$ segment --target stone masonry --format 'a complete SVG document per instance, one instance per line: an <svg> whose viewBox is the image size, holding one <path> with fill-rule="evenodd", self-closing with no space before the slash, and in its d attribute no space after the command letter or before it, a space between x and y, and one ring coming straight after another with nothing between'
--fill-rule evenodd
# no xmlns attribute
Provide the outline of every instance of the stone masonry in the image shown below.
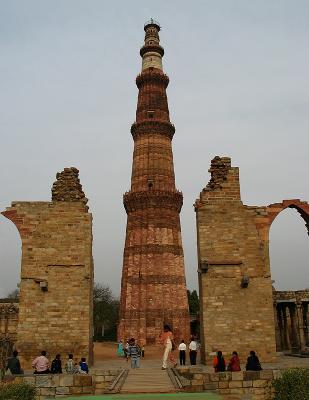
<svg viewBox="0 0 309 400"><path fill-rule="evenodd" d="M130 129L134 140L133 166L131 180L131 190L124 195L124 205L128 216L121 287L120 322L118 332L119 340L134 336L141 343L156 343L165 322L171 325L176 338L189 340L189 317L180 222L179 214L181 210L183 199L182 193L176 190L173 162L172 139L176 128L170 123L166 89L170 80L162 71L162 58L164 51L159 42L159 25L152 20L145 25L145 45L139 50L143 61L141 74L135 79L139 91L136 117L136 121Z"/></svg>
<svg viewBox="0 0 309 400"><path fill-rule="evenodd" d="M309 221L309 207L307 203L299 200L288 200L265 207L246 206L242 204L240 195L239 176L238 168L232 167L230 158L224 157L216 157L212 160L210 169L211 179L203 190L195 204L197 227L198 257L199 265L199 281L201 308L202 354L204 361L214 352L219 349L228 354L235 350L240 353L240 357L244 359L250 350L256 350L262 361L266 362L274 359L276 352L275 329L272 287L269 260L269 228L276 215L287 207L296 208L304 219L307 226Z"/></svg>
<svg viewBox="0 0 309 400"><path fill-rule="evenodd" d="M57 174L57 179L53 186L51 202L14 202L2 214L13 222L19 231L22 242L22 253L18 327L16 348L18 349L24 368L29 368L32 359L45 349L50 359L57 353L64 355L73 352L76 359L86 357L92 364L92 299L93 277L92 240L92 216L88 211L87 202L78 178L78 170L74 168L65 168L63 172Z"/></svg>

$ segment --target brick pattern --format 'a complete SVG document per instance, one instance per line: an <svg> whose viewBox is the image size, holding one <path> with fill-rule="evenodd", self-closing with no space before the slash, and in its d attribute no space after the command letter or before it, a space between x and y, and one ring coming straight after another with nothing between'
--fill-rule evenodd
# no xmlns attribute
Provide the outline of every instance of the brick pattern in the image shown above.
<svg viewBox="0 0 309 400"><path fill-rule="evenodd" d="M244 399L253 400L273 400L274 392L272 386L272 380L281 376L282 370L277 370L247 371L234 372L214 373L207 373L197 368L192 369L188 368L177 369L180 376L180 380L184 387L184 391L192 392L197 391L211 391L220 395L222 399L231 400L240 400Z"/></svg>
<svg viewBox="0 0 309 400"><path fill-rule="evenodd" d="M12 221L19 231L22 242L22 252L18 331L16 347L20 353L23 368L29 368L32 359L45 349L50 359L57 353L65 354L74 353L76 358L85 357L92 363L92 299L93 277L92 242L92 217L88 210L83 196L78 202L74 194L74 198L66 197L64 201L59 200L58 196L51 202L14 202L2 214ZM54 184L53 189L62 187L63 192L69 193L64 181ZM62 173L56 176L60 180L64 177ZM57 189L59 197L62 191Z"/></svg>
<svg viewBox="0 0 309 400"><path fill-rule="evenodd" d="M161 62L153 61L152 52L157 50L156 57L162 57L164 51L159 45L159 26L151 24L146 28L145 45L142 50L142 56L144 60L143 71L135 80L139 91L136 115L136 121L131 128L134 145L133 162L131 180L131 190L124 195L124 205L128 215L121 288L120 321L118 335L121 340L134 336L141 343L156 343L164 323L169 323L173 328L176 338L189 338L189 318L180 223L179 215L183 201L182 192L176 191L171 140L176 129L170 122L166 90L169 80L160 67Z"/></svg>
<svg viewBox="0 0 309 400"><path fill-rule="evenodd" d="M204 361L216 350L220 350L227 354L234 350L239 351L240 357L244 359L250 350L256 350L262 362L270 362L274 360L276 348L275 343L275 328L273 310L273 298L269 262L268 235L264 232L261 224L268 220L267 207L249 207L242 204L240 196L239 175L238 168L232 167L230 158L216 158L211 165L211 181L201 193L195 204L197 219L200 299L201 303L202 350ZM248 287L242 287L243 280L249 280Z"/></svg>
<svg viewBox="0 0 309 400"><path fill-rule="evenodd" d="M99 395L109 392L109 387L116 377L120 372L120 370L103 370L101 371L97 371L90 375L80 375L78 374L74 375L66 374L56 375L16 376L7 378L13 380L17 383L22 382L26 382L37 387L37 400L43 400L47 399L71 396Z"/></svg>

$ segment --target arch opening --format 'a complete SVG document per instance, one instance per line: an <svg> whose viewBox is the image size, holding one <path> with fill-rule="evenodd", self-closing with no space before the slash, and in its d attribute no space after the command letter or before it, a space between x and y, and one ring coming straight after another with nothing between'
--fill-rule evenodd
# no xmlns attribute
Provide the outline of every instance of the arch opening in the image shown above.
<svg viewBox="0 0 309 400"><path fill-rule="evenodd" d="M269 237L270 267L275 289L274 294L274 310L276 326L276 340L277 350L286 353L309 353L309 316L308 312L309 298L309 284L308 263L309 257L308 234L308 213L296 206L290 205L276 215L271 226Z"/></svg>

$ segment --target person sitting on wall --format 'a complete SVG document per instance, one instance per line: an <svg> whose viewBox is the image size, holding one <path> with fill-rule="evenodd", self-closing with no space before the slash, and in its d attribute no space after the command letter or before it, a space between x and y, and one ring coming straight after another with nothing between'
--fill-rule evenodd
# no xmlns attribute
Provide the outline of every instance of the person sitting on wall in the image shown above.
<svg viewBox="0 0 309 400"><path fill-rule="evenodd" d="M246 370L254 371L258 371L262 370L262 368L258 357L256 356L255 351L250 351L250 354L248 358L247 357Z"/></svg>
<svg viewBox="0 0 309 400"><path fill-rule="evenodd" d="M21 368L20 362L18 358L18 351L14 350L16 351L13 351L13 357L9 358L7 362L6 371L9 370L13 375L18 374L23 374L23 370Z"/></svg>
<svg viewBox="0 0 309 400"><path fill-rule="evenodd" d="M35 369L34 374L46 374L50 373L50 365L49 361L46 356L46 352L44 349L41 353L41 356L36 357L32 363L32 367Z"/></svg>
<svg viewBox="0 0 309 400"><path fill-rule="evenodd" d="M69 354L68 357L68 359L65 366L65 369L68 374L74 374L76 372L75 369L73 357L73 354Z"/></svg>
<svg viewBox="0 0 309 400"><path fill-rule="evenodd" d="M81 360L79 364L79 372L82 374L88 374L89 372L88 363L87 365L86 358L82 357L84 358L81 358Z"/></svg>
<svg viewBox="0 0 309 400"><path fill-rule="evenodd" d="M240 371L241 371L240 362L238 355L239 354L235 351L233 351L232 356L228 364L227 369L229 371L235 372Z"/></svg>
<svg viewBox="0 0 309 400"><path fill-rule="evenodd" d="M52 362L51 367L51 373L54 374L62 374L62 371L61 358L60 354L57 354L55 358Z"/></svg>
<svg viewBox="0 0 309 400"><path fill-rule="evenodd" d="M222 351L218 351L217 354L217 356L215 356L213 361L213 365L215 372L224 372L226 369L226 364L224 358L222 354Z"/></svg>

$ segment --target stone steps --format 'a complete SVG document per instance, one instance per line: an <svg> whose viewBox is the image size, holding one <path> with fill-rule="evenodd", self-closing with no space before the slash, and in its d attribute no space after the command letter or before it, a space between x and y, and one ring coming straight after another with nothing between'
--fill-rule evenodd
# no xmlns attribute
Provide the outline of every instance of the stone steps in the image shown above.
<svg viewBox="0 0 309 400"><path fill-rule="evenodd" d="M177 391L172 383L166 370L156 369L140 368L142 369L130 369L127 377L121 389L120 393L169 393Z"/></svg>

